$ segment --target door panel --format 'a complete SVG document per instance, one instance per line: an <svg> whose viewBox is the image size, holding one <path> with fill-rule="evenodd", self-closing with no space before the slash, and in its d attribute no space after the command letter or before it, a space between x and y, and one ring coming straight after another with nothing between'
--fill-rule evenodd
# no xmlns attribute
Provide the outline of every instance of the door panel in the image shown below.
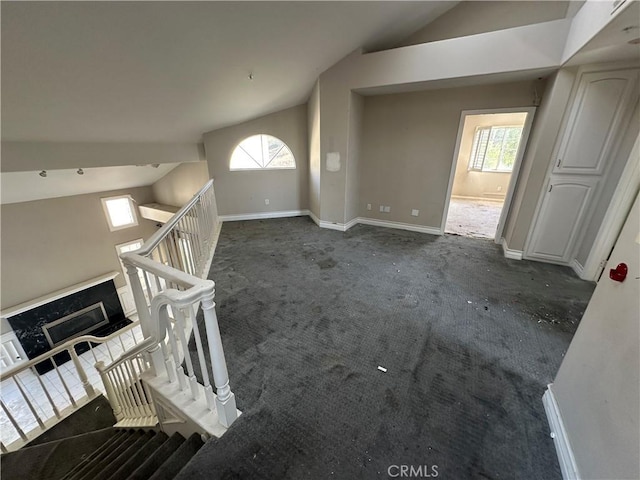
<svg viewBox="0 0 640 480"><path fill-rule="evenodd" d="M566 129L558 150L553 173L602 175L606 162L614 147L618 128L628 113L637 95L636 90L638 70L623 70L611 72L586 73L581 76L576 96L571 107Z"/></svg>
<svg viewBox="0 0 640 480"><path fill-rule="evenodd" d="M576 239L589 205L598 180L592 177L560 177L551 180L547 189L535 226L530 248L528 250L527 257L562 263L569 263Z"/></svg>

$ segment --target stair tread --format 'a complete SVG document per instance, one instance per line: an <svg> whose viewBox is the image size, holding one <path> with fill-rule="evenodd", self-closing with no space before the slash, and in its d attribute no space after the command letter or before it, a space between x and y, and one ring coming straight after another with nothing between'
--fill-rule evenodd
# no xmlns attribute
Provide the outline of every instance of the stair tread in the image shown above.
<svg viewBox="0 0 640 480"><path fill-rule="evenodd" d="M95 474L101 470L104 465L107 465L125 450L141 436L142 432L135 431L137 432L132 432L122 437L122 441L119 445L115 445L113 449L105 455L95 459L68 479L70 480L91 479Z"/></svg>
<svg viewBox="0 0 640 480"><path fill-rule="evenodd" d="M130 474L161 446L163 444L170 438L163 432L157 432L155 436L150 439L140 450L133 455L116 471L113 474L110 478L110 480L124 480L128 478Z"/></svg>
<svg viewBox="0 0 640 480"><path fill-rule="evenodd" d="M106 453L109 449L123 438L126 432L122 432L114 429L112 429L114 433L111 437L98 448L84 458L67 473L63 479L71 478L73 476L80 470L90 463L95 459L103 454L106 455Z"/></svg>
<svg viewBox="0 0 640 480"><path fill-rule="evenodd" d="M26 478L30 480L47 480L53 478L61 478L68 474L75 466L81 463L103 445L113 439L116 434L114 429L104 429L96 431L78 435L65 439L52 441L4 454L1 457L2 478L8 480L22 480Z"/></svg>
<svg viewBox="0 0 640 480"><path fill-rule="evenodd" d="M146 480L155 473L160 466L166 461L168 457L182 445L185 441L184 437L177 433L175 433L167 440L145 461L137 468L133 472L128 478L128 480Z"/></svg>
<svg viewBox="0 0 640 480"><path fill-rule="evenodd" d="M106 480L110 478L113 473L117 470L148 443L152 440L155 432L149 432L146 432L130 445L127 449L123 451L115 458L110 461L107 465L103 465L99 472L90 478L93 480Z"/></svg>
<svg viewBox="0 0 640 480"><path fill-rule="evenodd" d="M149 480L169 480L174 478L180 471L184 467L203 445L203 442L198 434L193 434L162 464L150 478Z"/></svg>

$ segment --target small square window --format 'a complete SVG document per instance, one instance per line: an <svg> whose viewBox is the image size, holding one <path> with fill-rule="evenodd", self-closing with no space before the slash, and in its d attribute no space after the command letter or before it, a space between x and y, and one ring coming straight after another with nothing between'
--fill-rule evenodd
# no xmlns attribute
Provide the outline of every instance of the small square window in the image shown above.
<svg viewBox="0 0 640 480"><path fill-rule="evenodd" d="M110 230L114 231L138 225L138 222L134 204L132 198L128 195L124 195L124 196L112 197L101 199Z"/></svg>

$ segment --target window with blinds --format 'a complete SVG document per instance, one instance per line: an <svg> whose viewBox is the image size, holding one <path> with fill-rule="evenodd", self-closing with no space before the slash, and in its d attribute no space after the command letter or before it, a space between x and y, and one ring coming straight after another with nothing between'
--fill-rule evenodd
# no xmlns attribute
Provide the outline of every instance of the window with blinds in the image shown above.
<svg viewBox="0 0 640 480"><path fill-rule="evenodd" d="M469 163L469 170L479 171L500 172L512 172L523 130L522 126L491 126L489 127L478 127L475 133Z"/></svg>

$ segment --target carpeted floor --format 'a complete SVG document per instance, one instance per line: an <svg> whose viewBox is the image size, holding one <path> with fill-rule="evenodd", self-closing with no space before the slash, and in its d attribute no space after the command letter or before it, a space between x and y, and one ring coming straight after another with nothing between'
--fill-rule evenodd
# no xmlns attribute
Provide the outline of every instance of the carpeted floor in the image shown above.
<svg viewBox="0 0 640 480"><path fill-rule="evenodd" d="M317 479L389 478L403 465L437 470L439 479L553 479L561 477L541 400L546 385L553 379L594 287L580 280L567 268L525 261L506 260L494 242L448 235L441 237L360 225L344 233L318 228L306 217L287 219L224 223L210 274L217 284L217 311L233 390L243 414L222 438L208 442L180 478Z"/></svg>

